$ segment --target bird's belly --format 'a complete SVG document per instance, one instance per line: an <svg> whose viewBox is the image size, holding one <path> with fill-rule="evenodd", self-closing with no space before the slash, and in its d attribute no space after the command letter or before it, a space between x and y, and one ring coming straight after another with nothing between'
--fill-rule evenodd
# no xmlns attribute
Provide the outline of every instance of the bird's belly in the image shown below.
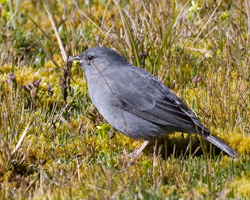
<svg viewBox="0 0 250 200"><path fill-rule="evenodd" d="M102 116L106 119L106 121L118 130L123 133L127 136L131 138L138 139L151 139L157 137L164 137L164 135L174 132L171 128L167 129L164 125L164 127L155 123L145 120L134 115L128 112L118 108L117 106L106 106L106 109L99 109L97 108Z"/></svg>

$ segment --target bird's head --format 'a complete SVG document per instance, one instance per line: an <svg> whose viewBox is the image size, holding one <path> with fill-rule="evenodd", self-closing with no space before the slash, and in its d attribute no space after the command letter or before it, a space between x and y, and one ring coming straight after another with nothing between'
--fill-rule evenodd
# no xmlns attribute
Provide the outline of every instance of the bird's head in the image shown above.
<svg viewBox="0 0 250 200"><path fill-rule="evenodd" d="M89 49L78 55L69 59L69 62L74 62L72 61L78 60L82 68L85 72L86 73L91 72L91 74L97 72L97 67L100 71L104 71L108 68L114 68L119 67L123 64L127 64L128 62L126 59L116 52L110 49L103 47L95 47Z"/></svg>

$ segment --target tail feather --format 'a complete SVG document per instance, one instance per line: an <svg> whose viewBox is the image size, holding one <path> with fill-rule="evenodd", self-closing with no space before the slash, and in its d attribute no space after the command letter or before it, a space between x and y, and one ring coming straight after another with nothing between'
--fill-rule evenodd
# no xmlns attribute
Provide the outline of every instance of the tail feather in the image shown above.
<svg viewBox="0 0 250 200"><path fill-rule="evenodd" d="M209 134L204 137L204 138L211 143L225 152L229 155L233 157L237 157L238 155L238 153L232 148L220 139L217 137L211 134Z"/></svg>

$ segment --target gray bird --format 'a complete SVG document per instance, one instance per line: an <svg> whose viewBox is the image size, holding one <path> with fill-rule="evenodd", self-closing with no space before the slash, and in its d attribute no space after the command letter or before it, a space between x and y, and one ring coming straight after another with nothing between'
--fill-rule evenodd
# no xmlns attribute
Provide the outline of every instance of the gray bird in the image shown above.
<svg viewBox="0 0 250 200"><path fill-rule="evenodd" d="M160 81L154 76L148 72L131 64L123 57L116 52L110 49L102 47L95 47L87 50L79 55L69 59L69 63L78 60L86 75L90 98L102 116L115 128L129 137L136 139L144 139L145 141L141 147L136 151L134 157L138 156L151 140L163 137L174 132L182 132L201 135L204 139L216 146L234 158L239 154L217 137L211 134L208 130L195 116L181 100Z"/></svg>

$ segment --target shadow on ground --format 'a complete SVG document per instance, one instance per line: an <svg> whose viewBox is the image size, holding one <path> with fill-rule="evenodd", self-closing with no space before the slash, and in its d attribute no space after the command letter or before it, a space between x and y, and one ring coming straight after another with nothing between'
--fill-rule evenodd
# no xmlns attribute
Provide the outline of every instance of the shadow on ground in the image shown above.
<svg viewBox="0 0 250 200"><path fill-rule="evenodd" d="M181 136L175 137L169 137L162 139L158 139L154 141L153 140L143 152L147 155L152 155L155 151L156 155L160 154L163 158L167 158L168 156L173 155L174 157L187 156L199 156L204 155L204 151L205 152L211 157L215 157L222 154L227 155L227 154L222 151L217 147L202 139L197 136L184 137L182 134ZM202 144L204 148L204 150L203 151Z"/></svg>

